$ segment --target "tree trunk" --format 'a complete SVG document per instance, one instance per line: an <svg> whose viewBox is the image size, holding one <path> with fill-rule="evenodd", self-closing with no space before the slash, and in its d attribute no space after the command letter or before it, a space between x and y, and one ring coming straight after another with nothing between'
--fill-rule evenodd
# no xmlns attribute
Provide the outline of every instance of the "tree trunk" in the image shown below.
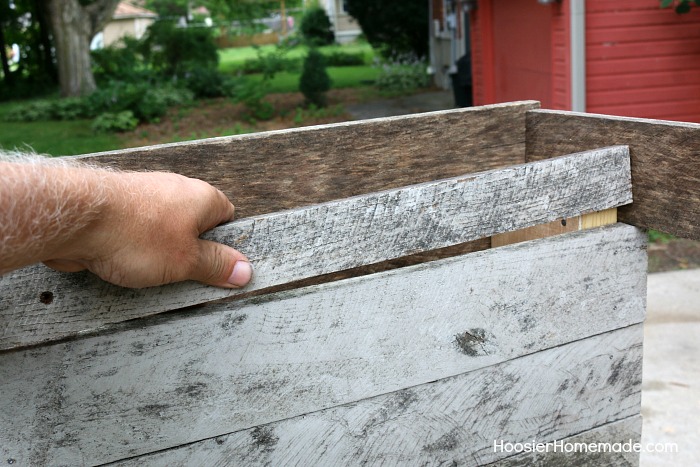
<svg viewBox="0 0 700 467"><path fill-rule="evenodd" d="M4 76L4 80L7 85L11 85L13 76L10 71L6 49L7 45L5 41L4 32L3 27L0 21L0 61L2 61L2 68Z"/></svg>
<svg viewBox="0 0 700 467"><path fill-rule="evenodd" d="M79 96L89 94L95 90L96 86L91 67L91 61L89 47L90 42L95 33L99 31L111 17L119 0L96 0L87 6L83 7L78 0L49 0L48 5L51 21L57 58L59 82L62 96Z"/></svg>
<svg viewBox="0 0 700 467"><path fill-rule="evenodd" d="M39 25L39 31L40 37L39 41L40 45L39 49L41 56L40 62L43 70L43 74L49 77L53 83L59 84L57 70L54 62L52 50L53 50L50 35L50 29L49 20L50 14L43 0L34 0L32 14L36 16L36 19Z"/></svg>

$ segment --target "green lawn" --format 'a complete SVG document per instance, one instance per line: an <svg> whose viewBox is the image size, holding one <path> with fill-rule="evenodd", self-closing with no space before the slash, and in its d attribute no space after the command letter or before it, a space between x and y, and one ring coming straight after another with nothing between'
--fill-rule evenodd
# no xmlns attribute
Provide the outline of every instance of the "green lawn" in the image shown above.
<svg viewBox="0 0 700 467"><path fill-rule="evenodd" d="M226 73L237 73L247 60L258 58L258 53L256 48L251 46L225 49L219 51L219 70ZM328 54L338 51L353 53L363 53L366 65L370 65L374 57L374 52L371 46L365 43L354 43L343 45L333 45L320 47L321 52ZM306 55L308 51L308 47L304 46L297 46L286 53L286 58L296 58L303 59ZM259 46L260 51L264 54L268 54L277 48L273 45Z"/></svg>
<svg viewBox="0 0 700 467"><path fill-rule="evenodd" d="M75 155L116 149L121 145L119 137L113 134L95 134L91 129L91 120L63 121L15 122L3 121L6 113L19 106L25 105L30 101L0 102L0 148L8 150L16 149L54 155ZM350 53L364 53L366 66L328 67L327 69L332 81L332 88L341 88L365 86L376 78L380 70L370 66L374 53L369 44L352 44L321 47L322 53L331 53L340 50ZM220 69L224 72L235 72L246 60L257 58L256 48L251 47L220 50ZM281 72L277 74L271 83L270 93L298 92L300 73ZM303 59L309 48L298 46L288 52L286 57ZM245 77L250 80L262 80L261 74L252 74ZM262 50L268 54L275 46L262 46Z"/></svg>
<svg viewBox="0 0 700 467"><path fill-rule="evenodd" d="M8 150L18 149L24 151L33 150L39 153L55 155L75 155L110 150L121 147L118 137L113 134L95 134L91 129L91 120L75 120L73 121L6 122L0 123L0 148Z"/></svg>

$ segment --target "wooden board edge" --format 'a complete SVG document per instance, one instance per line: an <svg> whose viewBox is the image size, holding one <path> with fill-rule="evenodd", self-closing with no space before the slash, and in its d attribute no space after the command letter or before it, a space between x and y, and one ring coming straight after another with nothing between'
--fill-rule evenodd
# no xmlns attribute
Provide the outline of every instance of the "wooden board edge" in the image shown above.
<svg viewBox="0 0 700 467"><path fill-rule="evenodd" d="M201 139L189 141L154 145L70 156L65 156L79 160L98 162L100 157L115 156L121 156L133 153L156 152L166 149L201 145L203 144L224 145L241 141L263 139L279 135L302 134L336 128L372 125L378 123L417 120L426 117L445 115L463 114L467 119L470 114L497 109L511 109L515 112L525 112L538 109L540 105L539 101L528 100L480 106L410 114L398 116L359 120L294 128L267 131L237 135Z"/></svg>
<svg viewBox="0 0 700 467"><path fill-rule="evenodd" d="M304 279L471 241L519 226L528 226L564 215L628 203L631 199L629 188L629 157L626 147L618 146L569 155L544 161L411 186L238 221L210 231L204 238L234 246L253 260L256 273L247 288L239 290L219 289L189 282L148 289L127 290L105 283L89 273L68 274L56 272L41 266L26 268L0 278L0 284L12 293L4 304L0 304L0 315L5 321L0 339L0 351L74 336L78 332L93 331L108 324L239 295ZM597 178L592 176L585 184L580 177L579 198L573 198L570 191L559 195L553 179L568 180L582 169L598 167ZM497 191L504 180L511 180L513 185L532 184L531 191L513 188L496 201L487 195L487 188ZM509 205L514 203L533 207L526 217L524 210L513 212ZM54 298L49 306L35 297L50 292ZM61 321L60 313L70 315L70 321ZM366 225L372 226L374 233L368 236ZM472 210L461 209L465 204L474 205ZM400 216L395 210L397 206L404 206ZM346 236L345 231L353 231L356 236ZM397 236L409 240L396 243ZM485 224L484 217L491 219L492 224ZM411 202L413 195L420 203ZM43 326L47 319L51 326Z"/></svg>
<svg viewBox="0 0 700 467"><path fill-rule="evenodd" d="M343 464L359 457L365 462L426 463L468 465L483 465L510 457L510 453L497 451L491 443L503 438L516 442L529 442L534 437L546 441L564 439L619 420L632 419L636 423L639 417L641 400L641 352L642 324L632 326L512 360L483 370L494 371L498 378L489 377L481 370L339 406L223 435L117 462L116 465L134 466L146 463L153 466L187 465L205 460L209 463L226 461L241 464L296 464L317 465L334 463ZM498 391L499 377L513 389L513 383L523 381L512 378L509 368L542 358L547 352L556 353L577 347L596 345L598 341L610 343L598 349L603 358L572 352L580 362L607 361L610 367L625 368L625 378L630 377L630 387L612 391L578 414L568 414L569 406L560 403L557 410L544 416L540 428L530 417L526 426L533 431L518 438L508 431L512 428L503 418L505 412L511 411L505 420L527 416L511 406L517 400L517 407L541 408L533 401L548 396L551 375L560 372L564 380L554 383L563 393L572 389L571 381L573 364L567 369L557 370L559 362L547 367L549 374L529 374L538 384L520 400L514 398L511 390ZM599 413L606 408L619 411L587 426L580 422L585 413ZM469 382L462 391L455 388L444 394L441 388L461 381ZM473 385L481 388L476 400L466 394ZM431 409L415 407L424 398L434 405ZM579 395L597 392L593 387L584 387ZM483 418L474 414L480 407L488 412ZM602 376L608 383L619 383L616 377ZM630 341L617 347L618 338ZM465 394L465 400L458 402L459 393ZM473 442L480 443L477 447L466 446ZM322 436L326 441L320 441L313 436ZM401 442L407 436L410 442ZM288 454L278 451L291 450Z"/></svg>

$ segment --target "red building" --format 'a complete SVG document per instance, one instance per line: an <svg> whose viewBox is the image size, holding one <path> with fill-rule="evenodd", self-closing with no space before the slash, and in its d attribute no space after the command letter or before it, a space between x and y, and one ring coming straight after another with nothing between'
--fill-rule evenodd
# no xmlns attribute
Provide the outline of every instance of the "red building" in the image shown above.
<svg viewBox="0 0 700 467"><path fill-rule="evenodd" d="M544 108L571 110L626 116L700 122L700 8L696 7L689 14L678 15L671 9L660 9L660 0L485 0L467 1L431 0L433 65L439 85L445 82L439 73L447 69L439 61L444 59L445 45L439 41L450 35L450 59L471 51L474 105L527 99L540 100Z"/></svg>

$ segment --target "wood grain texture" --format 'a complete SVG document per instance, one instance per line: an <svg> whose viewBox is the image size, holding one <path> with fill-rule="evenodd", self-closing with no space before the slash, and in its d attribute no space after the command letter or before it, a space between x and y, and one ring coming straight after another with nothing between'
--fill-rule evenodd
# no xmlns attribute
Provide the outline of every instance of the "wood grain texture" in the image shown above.
<svg viewBox="0 0 700 467"><path fill-rule="evenodd" d="M246 301L208 306L204 311L157 316L146 322L128 323L112 333L0 355L0 415L13 423L0 425L0 443L11 457L32 464L43 464L46 459L59 459L68 464L106 462L193 442L371 397L482 368L527 354L643 321L646 279L646 236L635 227L620 224L525 243ZM603 380L565 363L566 372L538 363L527 363L528 378L536 370L538 377L530 383L534 391L542 390L540 378L571 379L573 394L592 392L611 409L592 408L598 415L618 408L613 389L596 386ZM503 400L511 400L517 388L528 385L526 380L512 380L496 371L449 389L441 396L473 408L479 401L462 399L463 391L481 381L473 394L483 396L484 384L493 385L490 394L500 393L502 383L511 388ZM596 406L587 396L576 400L545 391L548 402L577 415L564 420L579 431L595 426L579 415L579 404ZM562 352L563 356L595 350L600 358L588 355L584 360L594 373L611 361L606 353L626 348L616 337L605 344L585 344L586 348ZM531 402L523 403L518 416L529 435L537 431L525 417ZM480 411L483 428L500 426L489 410ZM627 361L617 369L627 376ZM516 409L502 409L503 417Z"/></svg>
<svg viewBox="0 0 700 467"><path fill-rule="evenodd" d="M641 399L642 328L641 324L533 354L490 367L349 404L261 426L119 463L124 466L261 465L353 466L358 465L482 465L507 457L507 453L494 452L494 440L513 442L562 439L604 424L639 415Z"/></svg>
<svg viewBox="0 0 700 467"><path fill-rule="evenodd" d="M541 467L554 466L627 467L637 467L640 463L640 454L635 452L595 452L579 450L567 452L560 448L557 452L539 453L523 453L489 464L490 467L528 467L537 466ZM565 443L581 443L585 444L594 443L637 443L641 441L642 421L641 414L603 425L561 440Z"/></svg>
<svg viewBox="0 0 700 467"><path fill-rule="evenodd" d="M696 124L595 115L558 111L536 110L527 113L527 156L529 161L537 160L577 151L617 144L629 145L632 162L633 204L619 210L619 221L642 227L656 229L686 238L700 240L700 149L700 125Z"/></svg>
<svg viewBox="0 0 700 467"><path fill-rule="evenodd" d="M522 102L335 124L154 146L90 155L86 160L127 170L166 170L205 180L223 191L236 204L238 217L248 217L393 188L523 163L525 146L525 111L540 107L536 101Z"/></svg>
<svg viewBox="0 0 700 467"><path fill-rule="evenodd" d="M121 288L105 283L89 273L60 273L39 265L19 270L0 278L0 349L8 349L73 336L80 332L94 331L108 324L202 303L321 275L488 237L494 234L631 202L628 148L619 146L554 159L365 195L308 207L240 220L214 229L203 237L236 247L251 259L256 272L252 281L244 290L219 289L191 282L138 290ZM50 304L45 298L50 293Z"/></svg>
<svg viewBox="0 0 700 467"><path fill-rule="evenodd" d="M572 218L564 219L559 219L555 221L515 231L498 234L492 237L491 242L492 247L498 247L510 244L567 233L579 230L583 230L616 223L617 221L617 208L611 208L605 210L577 216Z"/></svg>

